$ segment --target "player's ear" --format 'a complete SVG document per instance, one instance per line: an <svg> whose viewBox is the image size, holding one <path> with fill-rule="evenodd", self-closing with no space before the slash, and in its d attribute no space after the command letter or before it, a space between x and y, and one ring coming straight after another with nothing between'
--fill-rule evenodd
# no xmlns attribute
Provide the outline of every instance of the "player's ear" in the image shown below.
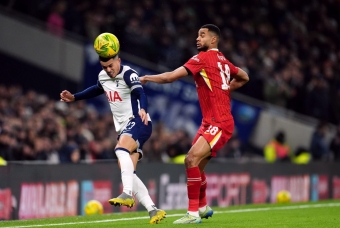
<svg viewBox="0 0 340 228"><path fill-rule="evenodd" d="M215 44L219 41L218 40L217 36L212 36L211 43L211 44Z"/></svg>

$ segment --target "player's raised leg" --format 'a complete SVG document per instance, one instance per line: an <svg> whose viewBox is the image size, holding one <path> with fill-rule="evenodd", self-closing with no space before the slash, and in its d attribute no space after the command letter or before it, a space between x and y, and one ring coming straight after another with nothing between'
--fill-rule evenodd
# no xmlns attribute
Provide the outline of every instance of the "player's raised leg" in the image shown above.
<svg viewBox="0 0 340 228"><path fill-rule="evenodd" d="M150 218L150 224L155 224L159 223L162 219L164 219L166 215L166 211L157 208L152 200L146 187L142 181L140 180L135 171L133 179L133 193L137 199L147 210L149 214ZM133 153L132 155L131 153L131 158L134 164L135 170L136 170L137 163L139 158L139 153Z"/></svg>
<svg viewBox="0 0 340 228"><path fill-rule="evenodd" d="M134 184L133 191L137 199L147 210L149 214L150 218L150 224L156 224L166 217L166 212L163 210L157 208L152 200L146 187L136 174L134 176Z"/></svg>

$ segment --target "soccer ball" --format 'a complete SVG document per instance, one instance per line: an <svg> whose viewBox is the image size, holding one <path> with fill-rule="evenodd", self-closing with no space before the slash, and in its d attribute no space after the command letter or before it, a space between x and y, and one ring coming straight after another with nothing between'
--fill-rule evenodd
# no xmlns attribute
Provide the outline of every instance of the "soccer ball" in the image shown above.
<svg viewBox="0 0 340 228"><path fill-rule="evenodd" d="M87 203L84 208L84 211L86 215L94 215L103 214L103 207L101 203L99 201L95 200L91 200L88 202Z"/></svg>
<svg viewBox="0 0 340 228"><path fill-rule="evenodd" d="M291 200L291 195L289 191L285 190L282 190L277 193L277 198L276 196L277 203L289 203Z"/></svg>
<svg viewBox="0 0 340 228"><path fill-rule="evenodd" d="M103 33L96 37L96 38L94 42L94 48L97 53L100 57L106 58L110 58L113 57L118 54L118 53L120 49L120 44L118 38L114 35L110 33Z"/></svg>

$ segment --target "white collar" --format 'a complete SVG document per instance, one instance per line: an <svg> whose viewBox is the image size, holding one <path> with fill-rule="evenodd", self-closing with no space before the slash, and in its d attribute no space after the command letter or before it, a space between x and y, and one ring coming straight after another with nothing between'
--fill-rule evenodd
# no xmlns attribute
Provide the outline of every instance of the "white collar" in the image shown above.
<svg viewBox="0 0 340 228"><path fill-rule="evenodd" d="M211 48L213 49L209 49L208 51L220 51L216 48Z"/></svg>

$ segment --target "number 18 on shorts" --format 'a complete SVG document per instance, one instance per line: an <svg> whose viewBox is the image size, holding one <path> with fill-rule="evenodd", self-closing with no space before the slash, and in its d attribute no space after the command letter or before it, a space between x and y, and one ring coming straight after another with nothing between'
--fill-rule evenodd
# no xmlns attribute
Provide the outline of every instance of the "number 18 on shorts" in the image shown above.
<svg viewBox="0 0 340 228"><path fill-rule="evenodd" d="M231 138L234 127L234 123L233 119L217 124L212 124L202 123L193 141L192 145L197 141L200 136L204 137L209 144L211 148L211 152L212 152L211 156L214 157L216 156L216 152L224 146L227 141Z"/></svg>

